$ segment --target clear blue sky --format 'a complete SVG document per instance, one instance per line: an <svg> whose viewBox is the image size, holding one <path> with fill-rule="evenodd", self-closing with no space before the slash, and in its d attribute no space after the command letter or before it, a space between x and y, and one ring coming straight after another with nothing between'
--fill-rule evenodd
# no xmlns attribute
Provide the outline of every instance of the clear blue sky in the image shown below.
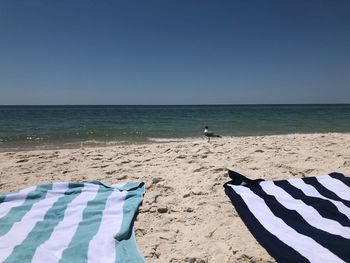
<svg viewBox="0 0 350 263"><path fill-rule="evenodd" d="M9 104L200 104L293 103L350 103L350 0L238 0L222 1L186 0L160 1L54 0L0 0L0 105Z"/></svg>

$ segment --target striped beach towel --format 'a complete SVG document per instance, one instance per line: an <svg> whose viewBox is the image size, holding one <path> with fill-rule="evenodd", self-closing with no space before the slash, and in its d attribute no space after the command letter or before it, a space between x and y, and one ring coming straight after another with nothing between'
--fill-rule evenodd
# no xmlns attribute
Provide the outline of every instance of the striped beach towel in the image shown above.
<svg viewBox="0 0 350 263"><path fill-rule="evenodd" d="M82 262L96 262L100 263L117 262L145 262L137 247L133 230L133 220L139 206L143 199L144 183L130 183L113 185L109 186L97 181L89 183L56 183L41 185L24 189L18 192L0 196L0 262L17 263L36 262L40 263L71 262L77 263Z"/></svg>
<svg viewBox="0 0 350 263"><path fill-rule="evenodd" d="M229 175L232 180L224 185L226 193L231 200L241 218L259 243L279 262L350 262L350 178L338 173L333 173L326 175L299 179L297 178L275 181L251 180L235 172L229 171Z"/></svg>

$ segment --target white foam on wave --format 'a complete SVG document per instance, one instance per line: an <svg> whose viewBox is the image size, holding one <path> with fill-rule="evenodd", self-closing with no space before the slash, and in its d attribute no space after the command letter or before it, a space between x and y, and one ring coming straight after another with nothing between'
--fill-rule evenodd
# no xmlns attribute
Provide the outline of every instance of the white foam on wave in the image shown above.
<svg viewBox="0 0 350 263"><path fill-rule="evenodd" d="M182 142L195 141L203 139L204 138L198 137L186 137L184 138L148 138L148 141L155 142Z"/></svg>

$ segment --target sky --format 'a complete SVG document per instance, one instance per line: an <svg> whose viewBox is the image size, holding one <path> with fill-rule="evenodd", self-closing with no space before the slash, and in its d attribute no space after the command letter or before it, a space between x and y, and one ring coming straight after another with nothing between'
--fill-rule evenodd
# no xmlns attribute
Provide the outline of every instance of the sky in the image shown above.
<svg viewBox="0 0 350 263"><path fill-rule="evenodd" d="M81 0L0 0L0 105L38 105L107 104L111 105L138 104L251 104L317 103L350 103L350 0L233 0L227 1L183 0L135 1Z"/></svg>

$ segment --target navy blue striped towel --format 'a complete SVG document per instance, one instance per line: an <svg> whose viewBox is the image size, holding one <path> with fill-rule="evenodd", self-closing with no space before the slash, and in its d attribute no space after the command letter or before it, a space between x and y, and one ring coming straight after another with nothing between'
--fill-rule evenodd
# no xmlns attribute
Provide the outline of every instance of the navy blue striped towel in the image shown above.
<svg viewBox="0 0 350 263"><path fill-rule="evenodd" d="M331 173L327 175L304 178L296 178L285 180L267 181L259 179L251 180L238 173L229 170L229 175L232 180L224 185L226 193L231 200L238 213L250 231L261 245L279 262L350 262L350 178L338 173Z"/></svg>

